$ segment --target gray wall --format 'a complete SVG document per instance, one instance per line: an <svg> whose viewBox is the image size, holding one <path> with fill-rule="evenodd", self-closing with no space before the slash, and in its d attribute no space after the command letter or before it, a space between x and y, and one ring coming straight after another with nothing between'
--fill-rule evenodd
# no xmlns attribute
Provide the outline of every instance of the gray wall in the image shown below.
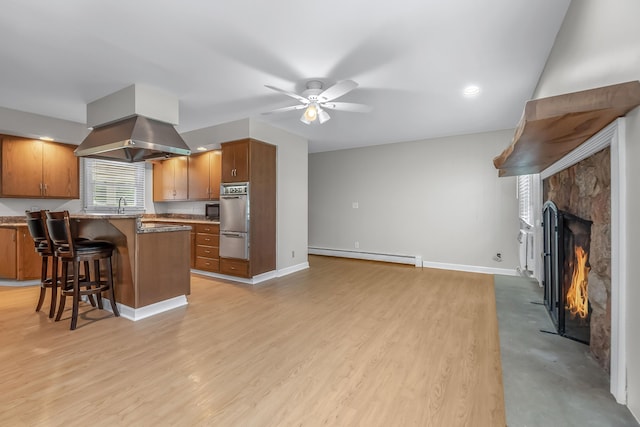
<svg viewBox="0 0 640 427"><path fill-rule="evenodd" d="M518 264L517 241L518 222L515 178L499 178L491 160L512 142L513 130L502 131L309 154L309 247L403 255L422 256L425 265L440 264L514 270ZM497 252L502 254L503 262L492 260ZM353 208L353 202L358 202L358 209ZM355 249L355 241L359 242L359 249Z"/></svg>
<svg viewBox="0 0 640 427"><path fill-rule="evenodd" d="M640 2L633 0L581 0L572 2L539 82L535 97L543 97L640 79L640 27L637 22L640 12ZM637 189L640 175L640 109L636 109L627 115L626 152L626 163L628 175L626 181L628 189L626 214L628 219L627 248L628 267L626 272L628 276L626 309L628 406L636 418L640 420L640 337L636 329L640 323L640 278L640 223L635 219L640 218L640 193Z"/></svg>

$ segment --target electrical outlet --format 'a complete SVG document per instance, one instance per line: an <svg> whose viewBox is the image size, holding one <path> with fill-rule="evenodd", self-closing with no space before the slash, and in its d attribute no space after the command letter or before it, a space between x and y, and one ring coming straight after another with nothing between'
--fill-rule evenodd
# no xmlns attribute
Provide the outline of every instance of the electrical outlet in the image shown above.
<svg viewBox="0 0 640 427"><path fill-rule="evenodd" d="M359 203L357 202L353 202L352 204L352 208L354 209L358 209L359 207Z"/></svg>
<svg viewBox="0 0 640 427"><path fill-rule="evenodd" d="M354 243L354 247L357 249L359 249L359 241L355 241Z"/></svg>

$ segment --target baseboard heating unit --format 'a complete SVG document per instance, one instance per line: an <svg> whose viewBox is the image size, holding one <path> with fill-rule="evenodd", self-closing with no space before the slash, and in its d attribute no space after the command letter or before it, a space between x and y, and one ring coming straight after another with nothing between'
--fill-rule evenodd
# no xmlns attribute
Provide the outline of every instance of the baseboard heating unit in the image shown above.
<svg viewBox="0 0 640 427"><path fill-rule="evenodd" d="M343 250L313 247L308 247L308 253L312 255L319 255L340 257L367 260L387 262L414 265L417 267L422 267L422 257L418 256L394 254L389 254Z"/></svg>

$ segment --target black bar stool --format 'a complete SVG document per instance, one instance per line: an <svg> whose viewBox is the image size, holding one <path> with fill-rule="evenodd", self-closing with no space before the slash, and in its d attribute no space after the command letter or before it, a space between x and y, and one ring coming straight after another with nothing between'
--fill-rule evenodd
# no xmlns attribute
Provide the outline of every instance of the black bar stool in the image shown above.
<svg viewBox="0 0 640 427"><path fill-rule="evenodd" d="M57 279L58 260L49 241L47 234L44 211L25 211L28 228L35 245L35 251L42 257L42 263L40 281L40 293L38 302L36 308L36 312L40 311L46 297L46 290L51 288L51 298L49 314L49 318L53 318L55 312L57 296L57 289L60 285ZM50 258L52 262L51 276L48 275L48 268Z"/></svg>
<svg viewBox="0 0 640 427"><path fill-rule="evenodd" d="M57 291L61 284L57 277L58 267L58 259L55 255L53 248L53 244L48 234L46 222L46 211L25 211L29 231L35 245L35 250L42 258L40 293L38 302L36 308L36 312L40 311L46 297L46 290L51 288L51 297L49 314L49 318L53 318L57 302ZM86 275L89 270L89 262L84 262L84 271ZM51 258L51 275L48 274L48 267ZM90 303L95 306L93 297L89 296ZM86 281L84 276L80 276L79 281ZM70 276L69 280L73 279Z"/></svg>
<svg viewBox="0 0 640 427"><path fill-rule="evenodd" d="M60 320L63 312L67 296L71 296L73 300L71 324L70 330L76 329L79 306L79 302L82 296L96 296L98 307L102 310L102 292L108 292L111 307L114 315L118 318L119 314L115 299L112 266L112 256L115 246L112 242L100 240L75 240L72 236L68 210L61 212L46 212L48 233L53 243L55 254L62 263L62 275L61 282L66 284L61 288L60 301L56 321ZM80 282L79 275L80 263L93 261L94 268L92 281L89 271L85 271L86 281ZM100 273L100 260L104 260L106 265L107 280L101 280ZM69 280L69 264L71 264L73 280Z"/></svg>

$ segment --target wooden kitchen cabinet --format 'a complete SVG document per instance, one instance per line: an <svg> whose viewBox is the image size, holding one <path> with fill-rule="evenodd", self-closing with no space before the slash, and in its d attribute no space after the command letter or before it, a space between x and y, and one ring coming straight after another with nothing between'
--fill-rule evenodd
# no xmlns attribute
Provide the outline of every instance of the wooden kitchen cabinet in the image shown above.
<svg viewBox="0 0 640 427"><path fill-rule="evenodd" d="M222 182L249 182L249 202L251 213L249 220L249 260L245 260L220 257L220 273L243 277L253 277L276 269L276 158L277 150L275 145L249 138L241 140L222 143Z"/></svg>
<svg viewBox="0 0 640 427"><path fill-rule="evenodd" d="M17 275L17 253L16 230L9 228L0 228L0 278L16 279Z"/></svg>
<svg viewBox="0 0 640 427"><path fill-rule="evenodd" d="M195 224L196 234L196 243L195 248L196 254L195 269L213 272L220 272L219 245L219 224Z"/></svg>
<svg viewBox="0 0 640 427"><path fill-rule="evenodd" d="M221 179L223 183L246 182L250 180L250 148L252 141L251 139L242 139L221 144L222 150Z"/></svg>
<svg viewBox="0 0 640 427"><path fill-rule="evenodd" d="M223 274L242 277L248 278L251 277L249 270L250 262L246 260L227 258L222 258L220 261L220 273Z"/></svg>
<svg viewBox="0 0 640 427"><path fill-rule="evenodd" d="M220 193L221 171L221 161L222 157L220 149L199 154L191 155L188 164L188 200L215 200L219 199Z"/></svg>
<svg viewBox="0 0 640 427"><path fill-rule="evenodd" d="M26 226L4 227L0 227L0 278L18 280L30 280L40 278L40 273L42 262L41 257L35 252L34 243Z"/></svg>
<svg viewBox="0 0 640 427"><path fill-rule="evenodd" d="M181 156L153 163L153 201L159 201L188 200L188 156Z"/></svg>
<svg viewBox="0 0 640 427"><path fill-rule="evenodd" d="M79 161L73 152L77 146L11 136L1 136L2 150L1 192L3 197L49 198L79 199Z"/></svg>

